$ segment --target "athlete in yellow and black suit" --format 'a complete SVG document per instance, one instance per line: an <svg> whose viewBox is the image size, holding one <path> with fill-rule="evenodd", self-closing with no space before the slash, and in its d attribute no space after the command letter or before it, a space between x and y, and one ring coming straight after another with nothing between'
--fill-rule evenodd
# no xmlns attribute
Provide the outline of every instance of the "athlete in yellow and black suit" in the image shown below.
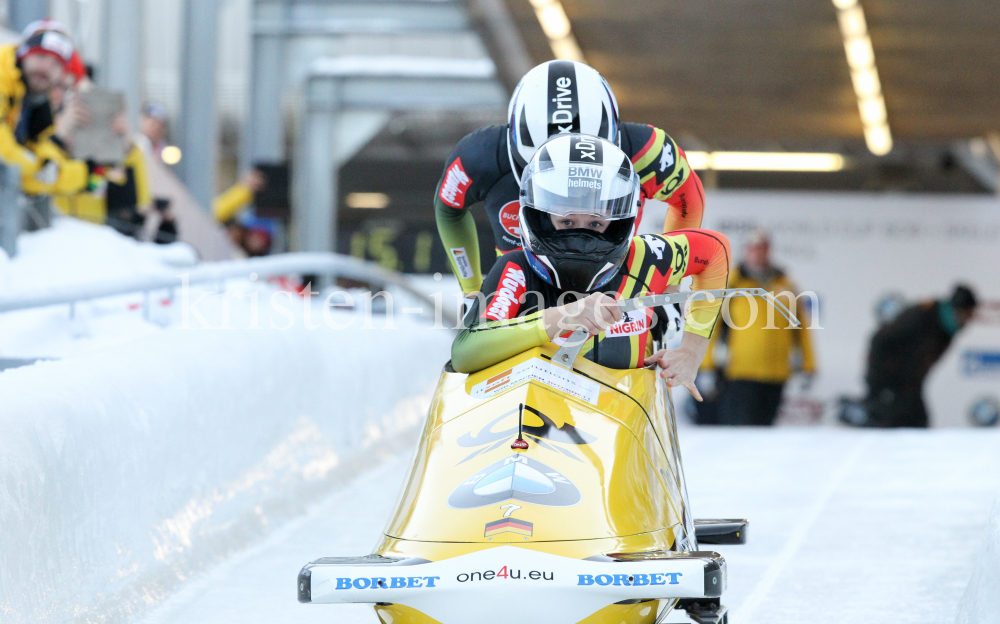
<svg viewBox="0 0 1000 624"><path fill-rule="evenodd" d="M493 233L498 256L520 248L518 217L519 184L508 157L508 126L491 126L474 131L462 139L447 158L445 169L435 194L435 212L439 233L464 293L478 292L483 281L480 270L480 254L476 224L470 209L476 203L483 202ZM700 228L704 206L704 191L700 180L688 163L682 149L662 130L649 125L623 122L619 125L621 148L630 158L641 182L643 198L668 202L669 209L663 228L666 233L681 228Z"/></svg>
<svg viewBox="0 0 1000 624"><path fill-rule="evenodd" d="M552 328L547 328L541 311L578 298L544 281L532 270L525 252L521 250L506 254L494 266L483 283L484 299L476 300L466 318L469 325L455 340L452 350L452 366L459 372L475 372L529 349L552 341ZM616 275L598 291L620 299L663 293L668 286L679 284L683 277L693 275L693 290L723 288L727 285L730 262L729 240L723 235L709 230L685 229L666 235L645 235L633 238L626 261ZM654 351L650 331L656 318L651 309L629 313L605 331L591 338L581 352L586 358L609 368L625 369L642 367ZM712 302L693 301L687 313L685 331L706 338L711 337L722 303L721 299Z"/></svg>

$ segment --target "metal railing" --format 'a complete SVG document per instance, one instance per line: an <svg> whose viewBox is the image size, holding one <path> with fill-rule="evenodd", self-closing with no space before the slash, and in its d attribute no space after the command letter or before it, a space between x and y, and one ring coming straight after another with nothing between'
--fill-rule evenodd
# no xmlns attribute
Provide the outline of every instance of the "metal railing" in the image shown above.
<svg viewBox="0 0 1000 624"><path fill-rule="evenodd" d="M77 303L106 297L137 293L144 293L144 312L148 318L149 292L165 290L173 291L188 285L222 282L227 279L246 278L253 272L262 278L296 274L347 278L385 287L394 286L431 306L428 311L425 307L423 313L429 316L441 315L441 321L453 327L458 323L457 304L455 311L450 311L437 299L419 289L404 275L385 269L373 263L349 256L330 253L290 253L246 260L215 262L196 265L187 270L182 269L175 275L139 275L131 277L39 289L31 292L0 295L0 313L57 305L69 305L72 316Z"/></svg>

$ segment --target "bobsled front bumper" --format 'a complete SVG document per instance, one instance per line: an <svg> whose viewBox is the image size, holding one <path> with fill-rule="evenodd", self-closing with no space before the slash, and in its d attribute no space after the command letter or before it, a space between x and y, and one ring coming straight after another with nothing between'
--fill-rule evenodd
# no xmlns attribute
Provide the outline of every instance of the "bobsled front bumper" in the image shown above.
<svg viewBox="0 0 1000 624"><path fill-rule="evenodd" d="M726 567L724 559L715 552L682 552L660 551L602 556L581 560L510 546L500 546L436 562L419 559L395 559L372 555L365 557L320 559L305 566L298 576L298 600L305 603L395 603L409 606L444 624L467 622L473 613L477 622L509 624L513 609L530 608L534 620L552 622L578 622L607 605L622 601L685 598L719 598L726 585Z"/></svg>

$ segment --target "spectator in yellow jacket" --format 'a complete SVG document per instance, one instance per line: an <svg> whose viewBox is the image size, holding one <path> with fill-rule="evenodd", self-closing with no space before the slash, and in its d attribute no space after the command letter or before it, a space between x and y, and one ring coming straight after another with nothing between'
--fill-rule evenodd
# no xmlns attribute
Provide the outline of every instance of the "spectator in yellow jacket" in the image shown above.
<svg viewBox="0 0 1000 624"><path fill-rule="evenodd" d="M87 184L88 173L86 163L70 159L59 145L52 139L53 119L48 100L49 91L62 83L74 49L68 38L58 32L46 31L29 36L20 46L0 46L0 161L20 167L22 178L22 191L31 194L55 194L76 192Z"/></svg>
<svg viewBox="0 0 1000 624"><path fill-rule="evenodd" d="M720 323L720 331L715 332L701 370L710 374L720 368L716 373L719 389L716 418L718 424L739 425L772 425L776 417L785 385L795 370L811 377L816 370L813 350L808 329L810 309L804 304L805 298L796 298L796 288L782 270L771 264L770 241L766 232L756 232L747 245L743 261L731 273L729 283L730 288L763 288L779 297L789 308L794 310L802 325L801 329L790 328L787 320L770 305L758 299L735 297L728 302L728 323ZM727 357L724 367L718 366L713 353L721 344L725 344Z"/></svg>

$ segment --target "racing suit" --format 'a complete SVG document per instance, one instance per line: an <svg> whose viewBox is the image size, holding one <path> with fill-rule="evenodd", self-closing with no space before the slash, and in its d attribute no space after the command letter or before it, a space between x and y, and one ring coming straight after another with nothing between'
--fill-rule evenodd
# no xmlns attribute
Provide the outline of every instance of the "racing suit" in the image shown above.
<svg viewBox="0 0 1000 624"><path fill-rule="evenodd" d="M529 349L550 342L542 316L543 309L576 300L574 294L568 294L542 280L530 267L524 251L518 250L505 255L492 267L483 284L484 298L475 299L466 317L466 326L452 345L452 367L459 372L476 372ZM615 276L599 291L620 299L663 293L669 285L677 285L686 276L693 275L693 289L725 288L728 282L730 262L730 247L725 235L706 230L683 229L662 235L647 234L633 238L626 260ZM657 318L651 308L627 313L621 320L597 336L592 336L583 347L580 355L605 367L623 369L643 367L645 358L653 354L652 330ZM689 304L685 331L710 338L717 321L723 300L699 300ZM551 342L560 343L565 334Z"/></svg>
<svg viewBox="0 0 1000 624"><path fill-rule="evenodd" d="M465 293L478 292L482 283L479 246L475 221L469 209L474 203L483 202L494 236L497 257L520 248L519 211L519 184L511 168L507 148L507 125L480 128L463 138L447 158L445 169L435 194L435 212L439 233L453 269ZM621 123L621 148L631 159L642 184L643 199L654 199L668 202L669 208L663 231L668 232L682 228L700 228L704 206L704 192L700 179L689 165L683 152L673 139L660 129L645 124ZM642 220L641 207L636 225Z"/></svg>

